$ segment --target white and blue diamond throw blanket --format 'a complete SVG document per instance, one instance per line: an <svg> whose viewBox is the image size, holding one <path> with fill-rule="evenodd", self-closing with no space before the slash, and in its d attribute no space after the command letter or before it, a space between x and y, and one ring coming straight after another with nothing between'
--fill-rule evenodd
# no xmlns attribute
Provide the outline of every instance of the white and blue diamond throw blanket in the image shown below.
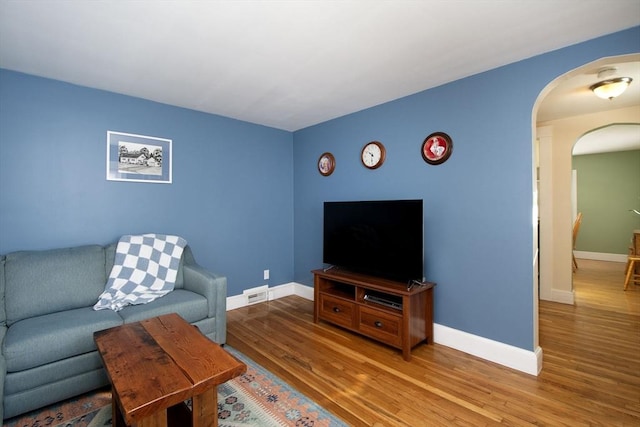
<svg viewBox="0 0 640 427"><path fill-rule="evenodd" d="M104 291L94 306L94 310L109 309L118 311L127 305L145 304L171 292L174 288L181 256L187 243L185 239L178 236L155 234L131 235L122 236L117 245L114 264Z"/></svg>

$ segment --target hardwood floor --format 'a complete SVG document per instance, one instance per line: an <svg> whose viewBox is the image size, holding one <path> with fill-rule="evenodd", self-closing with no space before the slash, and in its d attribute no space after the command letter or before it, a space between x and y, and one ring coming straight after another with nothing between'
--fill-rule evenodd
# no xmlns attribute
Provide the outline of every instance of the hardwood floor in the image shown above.
<svg viewBox="0 0 640 427"><path fill-rule="evenodd" d="M539 318L540 344L544 352L543 370L539 376L531 376L469 355L438 344L420 345L413 350L411 362L404 362L399 351L325 323L313 324L313 302L294 296L228 311L228 344L256 361L350 425L359 426L539 425L558 426L640 426L640 286L635 285L623 292L624 264L618 263L578 260L579 266L574 279L576 305L572 306L541 301Z"/></svg>

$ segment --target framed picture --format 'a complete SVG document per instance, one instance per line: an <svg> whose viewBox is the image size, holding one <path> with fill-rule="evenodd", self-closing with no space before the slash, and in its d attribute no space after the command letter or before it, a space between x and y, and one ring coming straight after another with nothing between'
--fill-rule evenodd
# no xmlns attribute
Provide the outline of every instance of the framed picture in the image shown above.
<svg viewBox="0 0 640 427"><path fill-rule="evenodd" d="M449 158L452 152L453 146L451 138L445 132L436 132L429 135L424 141L421 148L421 153L424 160L429 164L436 165L443 163Z"/></svg>
<svg viewBox="0 0 640 427"><path fill-rule="evenodd" d="M172 140L163 138L117 132L107 131L107 153L106 176L107 180L158 183L172 183Z"/></svg>

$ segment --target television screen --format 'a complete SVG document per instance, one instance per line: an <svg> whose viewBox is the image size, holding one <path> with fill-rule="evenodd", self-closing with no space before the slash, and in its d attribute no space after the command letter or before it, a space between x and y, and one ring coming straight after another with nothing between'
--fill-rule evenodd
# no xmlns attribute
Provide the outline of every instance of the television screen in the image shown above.
<svg viewBox="0 0 640 427"><path fill-rule="evenodd" d="M423 200L390 200L388 201L360 201L324 202L323 263L352 271L402 282L423 279Z"/></svg>

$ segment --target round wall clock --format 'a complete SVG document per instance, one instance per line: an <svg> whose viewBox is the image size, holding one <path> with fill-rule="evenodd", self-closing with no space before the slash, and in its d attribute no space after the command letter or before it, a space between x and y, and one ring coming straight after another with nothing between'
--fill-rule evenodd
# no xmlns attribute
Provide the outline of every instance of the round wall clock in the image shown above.
<svg viewBox="0 0 640 427"><path fill-rule="evenodd" d="M335 159L333 155L329 152L325 152L319 157L318 162L318 169L321 175L328 176L332 174L335 168Z"/></svg>
<svg viewBox="0 0 640 427"><path fill-rule="evenodd" d="M449 158L452 152L453 146L451 138L446 133L440 132L436 132L429 135L424 141L421 148L421 153L424 160L429 164L436 165L443 163Z"/></svg>
<svg viewBox="0 0 640 427"><path fill-rule="evenodd" d="M361 154L361 160L364 166L370 169L375 169L381 166L384 162L386 155L386 150L383 144L377 141L373 141L366 144L363 148Z"/></svg>

